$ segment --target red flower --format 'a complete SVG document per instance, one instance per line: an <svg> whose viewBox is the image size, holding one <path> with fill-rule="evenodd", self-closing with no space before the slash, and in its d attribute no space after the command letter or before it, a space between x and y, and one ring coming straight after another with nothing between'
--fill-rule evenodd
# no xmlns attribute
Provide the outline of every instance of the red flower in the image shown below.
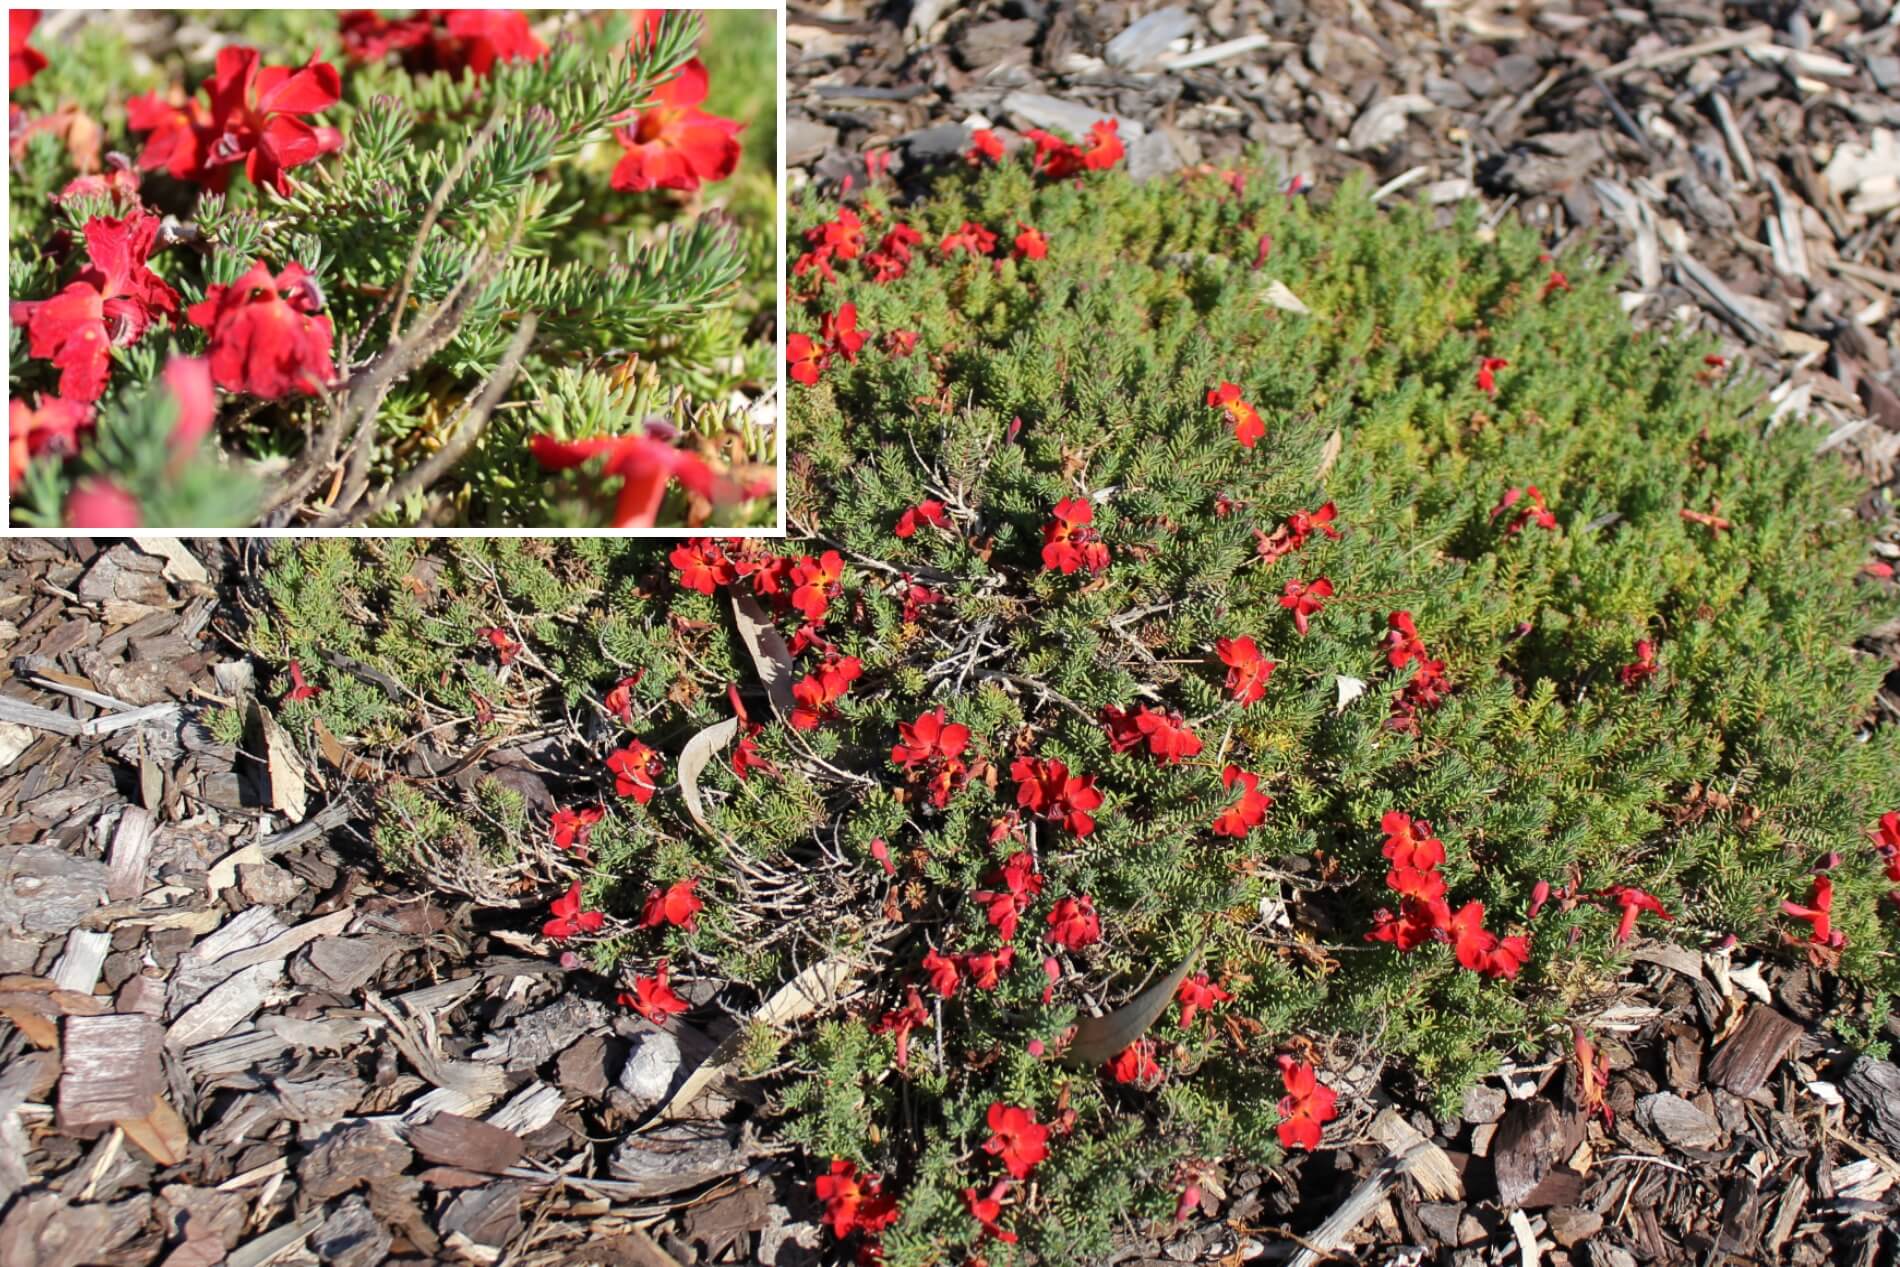
<svg viewBox="0 0 1900 1267"><path fill-rule="evenodd" d="M432 16L426 11L409 18L392 20L373 10L351 10L338 13L338 29L344 51L353 60L361 63L382 61L391 51L410 52L428 43L432 27Z"/></svg>
<svg viewBox="0 0 1900 1267"><path fill-rule="evenodd" d="M716 543L700 539L679 545L669 554L670 561L678 569L680 583L683 587L711 596L720 585L730 584L738 578L732 563Z"/></svg>
<svg viewBox="0 0 1900 1267"><path fill-rule="evenodd" d="M629 727L634 725L632 706L633 700L632 691L644 675L643 670L619 681L603 698L602 705L605 711Z"/></svg>
<svg viewBox="0 0 1900 1267"><path fill-rule="evenodd" d="M219 192L226 188L230 166L241 161L251 182L288 196L293 186L286 172L342 147L342 134L333 128L315 126L295 116L314 114L335 106L340 98L340 76L334 67L313 57L302 67L263 67L258 50L229 45L219 51L212 78L206 86L210 101L208 120L199 132L202 167L191 177ZM177 160L175 139L160 144L165 163L149 153L141 156L141 166L150 169Z"/></svg>
<svg viewBox="0 0 1900 1267"><path fill-rule="evenodd" d="M1008 1180L1003 1180L994 1185L988 1197L978 1197L976 1187L964 1188L964 1197L968 1211L979 1224L984 1235L1005 1243L1017 1243L1018 1237L1016 1233L1001 1228L998 1224L1003 1208L1001 1199L1008 1191Z"/></svg>
<svg viewBox="0 0 1900 1267"><path fill-rule="evenodd" d="M658 963L654 977L634 976L634 992L619 994L618 1001L633 1008L637 1013L654 1024L664 1026L670 1016L688 1011L690 1005L668 985L669 961L663 957Z"/></svg>
<svg viewBox="0 0 1900 1267"><path fill-rule="evenodd" d="M1444 661L1430 659L1409 612L1401 610L1388 614L1388 630L1384 642L1389 664L1396 670L1412 663L1417 665L1412 676L1392 700L1390 725L1397 730L1416 731L1416 714L1438 707L1451 684L1444 674Z"/></svg>
<svg viewBox="0 0 1900 1267"><path fill-rule="evenodd" d="M918 332L907 330L891 330L885 337L884 345L887 353L898 359L907 358L914 350L919 337Z"/></svg>
<svg viewBox="0 0 1900 1267"><path fill-rule="evenodd" d="M160 377L178 407L168 442L175 455L189 455L212 428L216 420L217 400L209 363L204 358L176 356L169 358Z"/></svg>
<svg viewBox="0 0 1900 1267"><path fill-rule="evenodd" d="M122 211L138 208L141 178L128 157L116 152L109 152L105 157L105 172L79 175L66 183L58 193L49 196L52 202L62 206L71 200L81 197L97 197L110 199Z"/></svg>
<svg viewBox="0 0 1900 1267"><path fill-rule="evenodd" d="M1118 120L1100 120L1091 126L1087 146L1070 143L1040 129L1029 130L1023 135L1034 144L1036 152L1034 164L1036 170L1049 179L1066 179L1087 170L1106 170L1122 159L1125 151L1118 135Z"/></svg>
<svg viewBox="0 0 1900 1267"><path fill-rule="evenodd" d="M1331 526L1337 514L1335 503L1329 501L1313 511L1296 511L1270 536L1255 528L1257 555L1269 563L1304 546L1315 530L1332 539L1339 539L1340 533Z"/></svg>
<svg viewBox="0 0 1900 1267"><path fill-rule="evenodd" d="M1098 940L1100 936L1100 924L1090 897L1085 895L1080 897L1067 897L1058 901L1047 916L1049 929L1048 940L1073 951L1078 951Z"/></svg>
<svg viewBox="0 0 1900 1267"><path fill-rule="evenodd" d="M1239 839L1262 823L1266 813L1274 803L1272 797L1258 791L1259 775L1230 764L1223 769L1222 786L1230 791L1237 781L1243 786L1240 800L1219 814L1212 826L1213 834Z"/></svg>
<svg viewBox="0 0 1900 1267"><path fill-rule="evenodd" d="M551 831L554 844L561 849L585 850L592 827L604 817L604 810L598 806L576 810L558 807L552 817Z"/></svg>
<svg viewBox="0 0 1900 1267"><path fill-rule="evenodd" d="M921 234L906 224L900 222L893 224L880 241L878 247L865 257L866 268L874 282L888 283L904 276L912 259L911 248L924 242Z"/></svg>
<svg viewBox="0 0 1900 1267"><path fill-rule="evenodd" d="M1045 570L1059 570L1066 576L1084 567L1093 574L1101 571L1109 565L1109 549L1092 526L1093 506L1086 498L1069 498L1057 503L1052 510L1052 518L1044 527L1043 565Z"/></svg>
<svg viewBox="0 0 1900 1267"><path fill-rule="evenodd" d="M901 742L893 746L890 760L905 771L907 777L928 777L931 786L933 804L944 807L953 791L968 779L968 768L960 758L969 744L970 732L966 726L946 722L945 710L941 707L921 715L913 722L899 723Z"/></svg>
<svg viewBox="0 0 1900 1267"><path fill-rule="evenodd" d="M1510 365L1509 361L1501 358L1487 357L1482 359L1476 377L1478 389L1490 396L1496 396L1495 372Z"/></svg>
<svg viewBox="0 0 1900 1267"><path fill-rule="evenodd" d="M667 189L689 192L731 176L741 156L740 134L745 124L711 115L698 108L707 95L709 80L705 67L696 57L685 64L676 75L654 90L651 105L634 113L632 124L616 130L615 137L626 150L609 180L613 189L628 192Z"/></svg>
<svg viewBox="0 0 1900 1267"><path fill-rule="evenodd" d="M857 330L857 311L854 303L843 303L835 314L823 316L821 326L821 336L833 355L842 355L849 363L855 363L857 354L868 336Z"/></svg>
<svg viewBox="0 0 1900 1267"><path fill-rule="evenodd" d="M511 664L524 647L512 639L505 630L498 628L486 628L478 631L478 635L488 640L497 652L500 663L504 666Z"/></svg>
<svg viewBox="0 0 1900 1267"><path fill-rule="evenodd" d="M1012 941L1017 929L1020 917L1043 888L1045 878L1036 871L1033 857L1026 852L1019 852L1012 855L998 868L985 877L985 883L998 887L973 892L972 899L985 907L988 919L1005 943Z"/></svg>
<svg viewBox="0 0 1900 1267"><path fill-rule="evenodd" d="M291 689L282 697L284 702L289 702L313 698L320 693L320 688L309 685L304 679L299 662L293 659L288 665L288 673L291 680Z"/></svg>
<svg viewBox="0 0 1900 1267"><path fill-rule="evenodd" d="M232 285L208 285L205 300L187 309L190 322L209 332L209 355L214 380L224 389L275 400L294 393L313 394L337 376L332 359L333 328L330 316L320 314L321 303L314 279L298 262L287 265L274 279L265 263L258 261Z"/></svg>
<svg viewBox="0 0 1900 1267"><path fill-rule="evenodd" d="M9 9L10 43L9 90L10 94L26 86L36 74L48 64L44 54L29 45L27 40L38 20L41 11L35 9Z"/></svg>
<svg viewBox="0 0 1900 1267"><path fill-rule="evenodd" d="M1005 147L1003 141L993 130L986 128L973 129L970 136L971 148L966 154L966 160L972 165L980 165L984 159L994 162L1001 162L1005 155Z"/></svg>
<svg viewBox="0 0 1900 1267"><path fill-rule="evenodd" d="M840 552L833 550L816 559L807 557L795 564L791 571L791 605L809 621L816 623L824 619L830 600L840 593L844 567Z"/></svg>
<svg viewBox="0 0 1900 1267"><path fill-rule="evenodd" d="M1635 689L1657 673L1654 645L1649 639L1638 639L1634 645L1635 660L1619 669L1619 680L1626 689Z"/></svg>
<svg viewBox="0 0 1900 1267"><path fill-rule="evenodd" d="M1900 885L1900 810L1883 814L1872 836L1876 851L1885 863L1884 872L1887 879Z"/></svg>
<svg viewBox="0 0 1900 1267"><path fill-rule="evenodd" d="M567 892L551 904L552 917L543 926L543 935L554 941L561 941L581 933L594 932L603 927L605 916L600 911L582 911L581 886L579 881L575 881Z"/></svg>
<svg viewBox="0 0 1900 1267"><path fill-rule="evenodd" d="M841 208L836 218L806 230L804 238L813 251L823 253L824 258L848 261L858 258L864 251L865 237L862 221L851 208Z"/></svg>
<svg viewBox="0 0 1900 1267"><path fill-rule="evenodd" d="M1019 1180L1023 1179L1048 1156L1047 1141L1049 1127L1036 1122L1033 1112L1026 1108L1008 1106L999 1100L990 1105L986 1121L992 1136L983 1144L983 1150L999 1158L1010 1175Z"/></svg>
<svg viewBox="0 0 1900 1267"><path fill-rule="evenodd" d="M1445 862L1446 854L1442 841L1432 835L1429 824L1398 811L1390 811L1382 816L1381 829L1387 838L1382 850L1383 856L1392 861L1394 868L1401 869L1430 870Z"/></svg>
<svg viewBox="0 0 1900 1267"><path fill-rule="evenodd" d="M1337 1116L1336 1108L1337 1092L1319 1082L1312 1066L1283 1054L1277 1058L1286 1093L1277 1105L1282 1120L1277 1130L1283 1147L1316 1150L1320 1145L1323 1125Z"/></svg>
<svg viewBox="0 0 1900 1267"><path fill-rule="evenodd" d="M1071 776L1063 763L1057 760L1025 757L1016 759L1010 772L1018 784L1018 805L1066 827L1077 836L1086 836L1094 830L1094 821L1089 812L1099 808L1105 798L1094 786L1094 776Z"/></svg>
<svg viewBox="0 0 1900 1267"><path fill-rule="evenodd" d="M163 170L178 180L202 181L204 177L204 154L210 119L202 103L194 95L179 105L154 90L126 101L128 131L149 133L137 162L140 169L146 171Z"/></svg>
<svg viewBox="0 0 1900 1267"><path fill-rule="evenodd" d="M1007 973L1013 965L1015 954L1014 948L1006 946L999 952L982 952L962 956L962 966L969 975L972 988L988 991L998 988L1002 974Z"/></svg>
<svg viewBox="0 0 1900 1267"><path fill-rule="evenodd" d="M836 703L847 693L850 683L861 675L861 662L855 657L833 657L818 669L793 685L795 705L788 722L795 729L811 729L836 713Z"/></svg>
<svg viewBox="0 0 1900 1267"><path fill-rule="evenodd" d="M1197 1014L1202 1011L1210 1012L1221 1003L1232 1001L1234 996L1219 985L1212 983L1207 973L1201 973L1183 980L1176 993L1176 1000L1180 1006L1179 1023L1183 1029L1191 1027Z"/></svg>
<svg viewBox="0 0 1900 1267"><path fill-rule="evenodd" d="M1018 221L1017 226L1020 231L1014 240L1013 259L1043 260L1047 254L1047 241L1043 234L1035 228Z"/></svg>
<svg viewBox="0 0 1900 1267"><path fill-rule="evenodd" d="M77 453L79 432L92 423L94 415L92 406L79 402L41 396L37 404L29 405L23 398L15 397L9 403L9 487L17 492L31 458L46 455L62 458Z"/></svg>
<svg viewBox="0 0 1900 1267"><path fill-rule="evenodd" d="M1497 505L1492 508L1489 517L1493 520L1523 500L1523 508L1511 519L1506 528L1507 535L1515 535L1532 522L1547 530L1556 530L1557 522L1554 513L1546 507L1543 496L1534 484L1521 489L1515 487L1507 488Z"/></svg>
<svg viewBox="0 0 1900 1267"><path fill-rule="evenodd" d="M940 996L946 999L953 997L960 982L960 976L956 959L943 955L933 947L928 952L922 961L922 967L928 978L931 986Z"/></svg>
<svg viewBox="0 0 1900 1267"><path fill-rule="evenodd" d="M787 360L790 376L796 381L807 386L815 385L829 362L829 352L825 345L802 333L791 333L787 339Z"/></svg>
<svg viewBox="0 0 1900 1267"><path fill-rule="evenodd" d="M1366 940L1391 942L1400 952L1408 952L1439 937L1449 929L1451 916L1447 903L1441 898L1425 901L1409 898L1402 900L1398 916L1383 908L1374 912L1374 927L1366 936Z"/></svg>
<svg viewBox="0 0 1900 1267"><path fill-rule="evenodd" d="M61 369L59 396L71 402L91 402L102 396L109 376L111 347L136 343L158 314L175 315L179 295L146 266L160 226L158 219L136 210L119 219L95 217L84 226L89 262L70 284L53 296L40 301L14 301L9 312L13 324L27 326L29 356L50 360Z"/></svg>
<svg viewBox="0 0 1900 1267"><path fill-rule="evenodd" d="M645 899L639 926L645 928L655 928L664 925L673 925L692 932L696 925L696 915L703 907L703 903L696 895L696 877L676 882L665 889L653 889Z"/></svg>
<svg viewBox="0 0 1900 1267"><path fill-rule="evenodd" d="M1133 715L1111 705L1103 710L1109 733L1111 749L1119 754L1146 744L1151 754L1165 764L1178 764L1183 757L1193 757L1203 750L1202 741L1185 727L1179 713L1151 710L1147 704L1140 703Z"/></svg>
<svg viewBox="0 0 1900 1267"><path fill-rule="evenodd" d="M871 1032L875 1034L890 1034L894 1036L896 1066L901 1071L907 1068L908 1040L912 1029L929 1024L929 1013L925 1010L917 986L908 986L908 1002L904 1008L888 1012L873 1026Z"/></svg>
<svg viewBox="0 0 1900 1267"><path fill-rule="evenodd" d="M927 499L904 511L893 529L894 535L900 538L907 539L914 536L919 525L925 523L938 528L947 530L944 503L934 499Z"/></svg>
<svg viewBox="0 0 1900 1267"><path fill-rule="evenodd" d="M1846 945L1846 934L1832 928L1831 909L1833 898L1833 883L1831 877L1817 873L1813 878L1809 903L1805 906L1789 900L1782 901L1782 908L1785 914L1808 923L1811 931L1805 941L1810 947L1836 950ZM1790 938L1794 944L1802 944Z"/></svg>
<svg viewBox="0 0 1900 1267"><path fill-rule="evenodd" d="M650 528L656 524L669 481L676 481L690 492L712 500L723 493L711 469L701 457L643 434L563 441L545 433L532 436L529 449L539 465L555 472L575 468L597 458L605 458L599 471L603 478L619 477L622 481L612 518L613 528Z"/></svg>
<svg viewBox="0 0 1900 1267"><path fill-rule="evenodd" d="M487 76L497 61L534 61L544 56L549 49L531 31L527 17L520 10L436 10L432 15L443 20L444 32L435 34L433 41L434 64L452 75L459 75L464 66L479 75Z"/></svg>
<svg viewBox="0 0 1900 1267"><path fill-rule="evenodd" d="M947 257L961 250L977 256L987 256L993 251L996 240L995 234L973 222L965 221L960 228L945 236L940 243L940 252Z"/></svg>
<svg viewBox="0 0 1900 1267"><path fill-rule="evenodd" d="M1251 448L1265 435L1265 426L1255 409L1241 397L1241 389L1234 383L1223 381L1218 388L1207 392L1206 399L1207 406L1220 408L1225 412L1233 428L1235 437L1242 447Z"/></svg>
<svg viewBox="0 0 1900 1267"><path fill-rule="evenodd" d="M616 775L615 791L618 796L631 798L643 805L649 803L657 790L657 778L663 771L663 761L658 753L637 739L630 739L626 746L612 753L606 760L607 769Z"/></svg>
<svg viewBox="0 0 1900 1267"><path fill-rule="evenodd" d="M860 1175L855 1165L842 1159L834 1159L828 1174L820 1176L815 1183L815 1193L824 1206L823 1220L839 1240L861 1231L873 1235L894 1222L900 1216L895 1200L881 1192L881 1176L874 1174Z"/></svg>
<svg viewBox="0 0 1900 1267"><path fill-rule="evenodd" d="M1615 936L1616 943L1624 943L1630 940L1636 927L1639 914L1645 912L1654 914L1667 922L1673 918L1657 898L1641 889L1618 884L1598 895L1621 908L1621 917Z"/></svg>
<svg viewBox="0 0 1900 1267"><path fill-rule="evenodd" d="M1323 576L1308 582L1290 578L1286 583L1279 605L1294 612L1294 625L1302 637L1307 633L1310 616L1321 611L1325 601L1333 595L1334 589L1329 579Z"/></svg>
<svg viewBox="0 0 1900 1267"><path fill-rule="evenodd" d="M1259 702L1264 696L1270 677L1278 666L1276 662L1266 659L1251 636L1218 639L1215 644L1218 657L1229 669L1225 686L1234 702L1244 706Z"/></svg>
<svg viewBox="0 0 1900 1267"><path fill-rule="evenodd" d="M1528 956L1528 942L1522 937L1499 938L1483 926L1484 907L1481 902L1471 901L1451 916L1446 931L1452 940L1456 957L1462 966L1491 978L1514 978Z"/></svg>
<svg viewBox="0 0 1900 1267"><path fill-rule="evenodd" d="M137 499L115 482L92 474L66 495L66 505L61 514L67 528L92 528L101 532L115 532L124 528L138 528L144 524L144 514Z"/></svg>
<svg viewBox="0 0 1900 1267"><path fill-rule="evenodd" d="M1117 1083L1150 1086L1160 1083L1164 1075L1155 1057L1155 1045L1152 1040L1138 1039L1107 1063L1106 1070Z"/></svg>
<svg viewBox="0 0 1900 1267"><path fill-rule="evenodd" d="M1549 298L1551 294L1557 291L1567 292L1571 289L1566 275L1562 271L1552 270L1549 275L1540 292L1540 300Z"/></svg>

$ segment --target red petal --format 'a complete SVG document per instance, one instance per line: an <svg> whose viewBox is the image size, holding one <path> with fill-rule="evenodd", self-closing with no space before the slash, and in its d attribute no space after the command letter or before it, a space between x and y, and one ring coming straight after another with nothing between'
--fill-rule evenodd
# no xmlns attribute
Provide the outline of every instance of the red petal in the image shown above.
<svg viewBox="0 0 1900 1267"><path fill-rule="evenodd" d="M257 85L257 109L260 113L279 112L306 114L318 112L336 105L340 99L340 77L336 68L313 55L307 66L292 72L285 68L268 68L260 74Z"/></svg>

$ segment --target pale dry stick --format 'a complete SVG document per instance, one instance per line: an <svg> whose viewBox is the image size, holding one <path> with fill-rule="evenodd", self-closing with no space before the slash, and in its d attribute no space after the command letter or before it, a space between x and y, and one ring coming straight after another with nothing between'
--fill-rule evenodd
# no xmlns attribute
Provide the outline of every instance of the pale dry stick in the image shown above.
<svg viewBox="0 0 1900 1267"><path fill-rule="evenodd" d="M360 526L419 490L427 487L462 459L480 437L497 405L512 383L537 327L537 317L531 313L526 315L493 374L450 437L436 453L391 484L368 508L351 512L349 519L351 526Z"/></svg>
<svg viewBox="0 0 1900 1267"><path fill-rule="evenodd" d="M1691 44L1619 62L1602 72L1603 79L1613 79L1636 70L1652 70L1738 48L1769 43L1774 35L1772 29L1764 25L1737 32L1730 32Z"/></svg>

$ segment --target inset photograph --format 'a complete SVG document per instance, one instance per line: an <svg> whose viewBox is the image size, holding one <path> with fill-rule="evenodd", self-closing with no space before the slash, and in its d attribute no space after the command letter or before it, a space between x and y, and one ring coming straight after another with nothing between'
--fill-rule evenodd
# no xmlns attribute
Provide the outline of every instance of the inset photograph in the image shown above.
<svg viewBox="0 0 1900 1267"><path fill-rule="evenodd" d="M777 15L772 8L712 10L10 11L9 524L27 530L777 529L779 512Z"/></svg>

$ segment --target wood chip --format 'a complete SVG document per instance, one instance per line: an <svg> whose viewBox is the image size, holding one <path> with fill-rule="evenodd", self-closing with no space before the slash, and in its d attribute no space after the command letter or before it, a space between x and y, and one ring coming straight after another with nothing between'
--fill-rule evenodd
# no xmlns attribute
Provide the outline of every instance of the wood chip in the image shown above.
<svg viewBox="0 0 1900 1267"><path fill-rule="evenodd" d="M431 1162L492 1174L501 1174L517 1163L525 1152L525 1144L515 1132L483 1121L451 1114L438 1114L427 1122L406 1127L404 1136L418 1155Z"/></svg>
<svg viewBox="0 0 1900 1267"><path fill-rule="evenodd" d="M1762 1087L1800 1036L1803 1028L1770 1006L1756 1005L1748 1009L1740 1024L1716 1050L1708 1065L1708 1076L1711 1083L1741 1097L1751 1096Z"/></svg>
<svg viewBox="0 0 1900 1267"><path fill-rule="evenodd" d="M145 1117L164 1085L161 1058L163 1031L155 1021L144 1015L71 1016L64 1022L57 1121L62 1130L106 1124L122 1118Z"/></svg>

